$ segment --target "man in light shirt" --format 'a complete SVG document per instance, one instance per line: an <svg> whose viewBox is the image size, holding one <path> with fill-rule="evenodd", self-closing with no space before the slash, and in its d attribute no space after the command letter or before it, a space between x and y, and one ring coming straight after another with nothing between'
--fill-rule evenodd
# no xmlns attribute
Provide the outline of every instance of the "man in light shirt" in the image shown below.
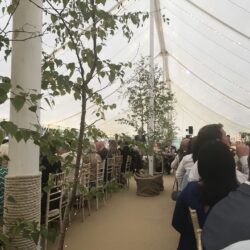
<svg viewBox="0 0 250 250"><path fill-rule="evenodd" d="M187 154L189 155L184 156L177 169L175 174L179 189L179 191L182 191L184 189L188 182L187 181L186 182L184 177L188 174L194 164L192 157L192 154Z"/></svg>
<svg viewBox="0 0 250 250"><path fill-rule="evenodd" d="M181 144L179 150L178 149L177 154L175 158L172 162L171 165L171 169L176 170L178 168L179 164L182 160L184 156L188 154L187 151L188 151L190 139L188 138L184 138L181 142Z"/></svg>
<svg viewBox="0 0 250 250"><path fill-rule="evenodd" d="M229 193L229 195L216 204L211 211L208 216L203 229L202 238L205 249L212 250L222 249L227 250L234 250L238 249L242 250L246 250L250 249L250 219L249 215L250 207L250 174L247 181L239 186L237 190ZM248 149L248 155L249 153L249 147ZM241 148L240 151L244 149Z"/></svg>

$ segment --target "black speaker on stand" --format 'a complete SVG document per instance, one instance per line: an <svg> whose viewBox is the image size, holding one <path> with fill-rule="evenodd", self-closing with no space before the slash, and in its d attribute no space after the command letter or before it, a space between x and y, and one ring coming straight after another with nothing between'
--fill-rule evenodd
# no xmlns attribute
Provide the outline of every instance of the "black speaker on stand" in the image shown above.
<svg viewBox="0 0 250 250"><path fill-rule="evenodd" d="M191 138L193 133L193 126L188 126L188 129L186 129L186 132L188 132L188 135L187 133L186 138Z"/></svg>
<svg viewBox="0 0 250 250"><path fill-rule="evenodd" d="M189 126L188 128L188 132L191 136L193 133L193 126Z"/></svg>

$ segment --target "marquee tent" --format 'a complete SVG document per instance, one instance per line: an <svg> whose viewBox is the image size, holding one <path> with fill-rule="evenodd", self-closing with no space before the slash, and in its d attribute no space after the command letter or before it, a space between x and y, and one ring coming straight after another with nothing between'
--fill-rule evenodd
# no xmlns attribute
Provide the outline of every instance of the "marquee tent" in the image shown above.
<svg viewBox="0 0 250 250"><path fill-rule="evenodd" d="M250 39L250 2L242 0L161 0L159 8L154 9L154 13L162 14L169 18L169 22L163 22L162 27L158 31L164 35L165 44L171 88L176 97L175 112L175 117L179 135L184 137L187 126L193 126L195 134L201 126L210 123L223 123L228 134L235 136L240 132L250 132ZM136 62L142 56L149 56L150 25L147 19L143 26L134 30L134 36L128 44L122 37L122 33L118 31L116 35L107 41L107 45L103 51L102 56L117 61L129 61ZM55 97L55 106L51 109L43 103L44 110L41 115L42 124L51 127L79 127L80 115L80 103L75 101L71 94L61 97ZM129 113L127 99L123 96L119 81L115 81L112 85L100 92L108 103L117 103L117 110L107 113L105 119L96 123L97 127L101 129L109 135L122 132L129 134L133 134L132 128L119 124L115 121ZM144 11L150 11L150 0L123 0L120 9L113 8L113 12ZM155 63L161 66L163 53L156 28L154 38ZM10 60L6 63L0 56L0 75L10 75ZM8 119L9 113L9 103L5 103L0 106L0 119ZM88 109L87 122L92 123L95 119L96 106L89 104ZM51 52L55 49L50 37L44 36L43 41L44 49ZM71 58L71 52L59 50L56 55L60 58ZM117 1L109 0L107 8L111 8L117 5ZM101 87L98 81L92 81L93 88L97 89ZM125 79L131 74L131 69L128 69ZM3 21L7 17L0 17ZM159 26L159 21L154 24Z"/></svg>

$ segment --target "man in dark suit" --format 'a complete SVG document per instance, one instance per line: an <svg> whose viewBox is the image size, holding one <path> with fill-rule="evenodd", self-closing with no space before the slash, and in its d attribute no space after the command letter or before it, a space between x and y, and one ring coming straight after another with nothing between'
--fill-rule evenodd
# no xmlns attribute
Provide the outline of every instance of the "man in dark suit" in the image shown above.
<svg viewBox="0 0 250 250"><path fill-rule="evenodd" d="M249 214L250 208L250 173L249 176L249 180L239 186L237 190L232 192L226 197L219 202L213 207L206 220L205 224L203 228L202 237L203 244L205 249L209 250L230 249L239 249L237 248L230 248L232 244L250 239L250 218ZM249 153L249 148L245 145L241 145L240 150L244 153ZM248 159L248 167L249 165L249 157ZM250 249L250 246L246 249Z"/></svg>

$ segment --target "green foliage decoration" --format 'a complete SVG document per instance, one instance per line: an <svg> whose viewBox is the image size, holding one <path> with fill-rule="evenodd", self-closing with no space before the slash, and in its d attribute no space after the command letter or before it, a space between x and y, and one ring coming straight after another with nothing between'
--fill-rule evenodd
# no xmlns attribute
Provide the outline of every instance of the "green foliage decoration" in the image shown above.
<svg viewBox="0 0 250 250"><path fill-rule="evenodd" d="M149 64L147 58L142 58L134 65L134 72L128 80L124 82L122 86L125 91L125 97L127 97L129 106L131 112L127 116L126 118L118 119L120 123L129 125L134 127L135 131L140 135L146 134L146 126L148 125L152 112L154 115L154 123L153 140L157 140L165 138L169 140L174 139L169 137L174 137L174 130L175 130L173 118L173 113L174 109L173 105L174 101L174 96L168 88L166 84L162 79L162 73L161 69L156 66L154 70L154 87L152 90L150 83L151 75L150 77ZM150 104L151 93L154 92L154 105L153 108Z"/></svg>
<svg viewBox="0 0 250 250"><path fill-rule="evenodd" d="M102 50L108 42L109 37L114 36L120 29L124 37L129 41L133 35L132 26L139 27L148 16L148 13L138 12L132 13L124 11L120 14L120 11L115 13L107 11L107 0L43 0L43 7L37 6L35 2L29 1L38 8L41 8L48 21L43 23L43 34L32 34L26 39L31 39L38 36L44 36L49 33L54 46L58 50L66 51L70 50L73 56L65 61L57 57L56 52L50 53L44 50L42 53L42 90L50 96L38 93L34 90L22 89L22 83L18 86L11 86L11 80L1 76L0 91L0 103L4 103L9 99L14 108L19 111L27 105L30 111L37 114L40 107L39 102L43 98L51 108L55 103L50 97L69 94L73 95L76 101L79 101L81 108L81 121L78 131L49 131L43 132L43 129L39 123L31 130L20 128L11 122L5 121L0 121L0 131L7 133L18 141L22 141L33 140L35 144L39 145L42 153L46 155L51 162L57 161L59 156L51 154L51 147L64 147L70 150L72 153L71 157L76 157L75 172L74 182L72 183L69 206L66 209L62 231L60 235L59 249L63 249L63 245L67 224L68 226L67 215L69 211L79 183L79 171L82 154L84 146L84 138L90 137L97 138L105 135L95 128L94 124L86 125L86 114L87 106L91 103L98 106L98 110L96 113L97 120L106 118L104 114L106 110L116 108L115 104L106 104L99 91L106 86L102 86L98 91L96 87L108 80L107 87L115 81L119 80L123 81L126 68L131 66L131 62L122 62L114 63L110 59L102 57ZM2 9L3 14L8 12L9 18L4 29L0 31L0 52L4 51L5 61L11 53L11 39L9 35L13 31L9 30L9 22L20 2L19 0L14 0L7 7ZM17 40L14 33L14 39ZM70 160L68 162L70 166Z"/></svg>

